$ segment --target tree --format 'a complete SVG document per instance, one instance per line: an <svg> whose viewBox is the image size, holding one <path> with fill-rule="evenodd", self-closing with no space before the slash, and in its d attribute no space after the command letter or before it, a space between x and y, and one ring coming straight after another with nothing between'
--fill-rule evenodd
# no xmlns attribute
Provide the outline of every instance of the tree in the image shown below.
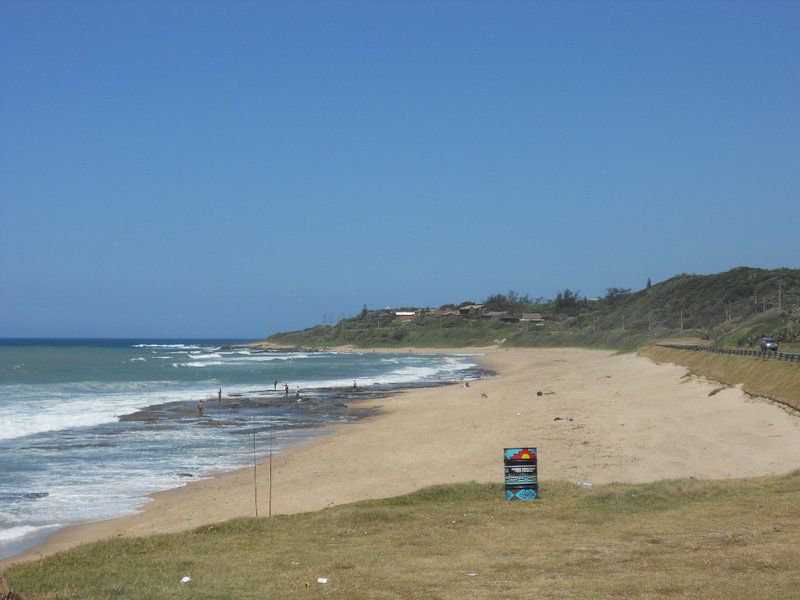
<svg viewBox="0 0 800 600"><path fill-rule="evenodd" d="M509 290L506 294L495 294L488 297L484 302L486 309L490 311L506 311L515 314L522 314L531 301L528 295L521 296L513 290Z"/></svg>
<svg viewBox="0 0 800 600"><path fill-rule="evenodd" d="M628 288L611 287L606 289L606 294L604 298L605 302L610 306L614 304L620 299L630 294L631 290Z"/></svg>
<svg viewBox="0 0 800 600"><path fill-rule="evenodd" d="M648 277L646 287L648 289L652 287L651 279L652 278Z"/></svg>
<svg viewBox="0 0 800 600"><path fill-rule="evenodd" d="M573 291L568 288L562 291L558 291L555 300L555 305L557 309L572 308L576 307L580 299L579 297L580 291Z"/></svg>

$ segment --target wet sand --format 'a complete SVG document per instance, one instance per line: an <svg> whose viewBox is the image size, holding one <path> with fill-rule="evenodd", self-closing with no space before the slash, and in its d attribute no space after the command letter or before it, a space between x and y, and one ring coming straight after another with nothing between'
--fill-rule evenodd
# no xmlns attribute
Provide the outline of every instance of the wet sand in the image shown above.
<svg viewBox="0 0 800 600"><path fill-rule="evenodd" d="M446 353L473 352L482 354L481 362L499 373L499 377L473 382L468 389L457 385L400 392L385 398L364 401L364 407L380 408L380 414L356 423L338 426L328 435L274 457L272 468L272 514L307 512L358 500L394 496L434 484L471 481L502 482L502 447L530 444L539 448L540 481L642 482L678 477L731 478L783 473L800 468L800 417L764 401L748 397L738 388L728 388L709 396L720 385L684 376L687 369L672 365L656 365L644 357L581 349L483 349L437 350ZM231 518L254 515L253 468L245 468L154 495L139 514L105 521L83 524L64 529L24 555L7 561L30 560L97 539L178 531ZM259 516L268 514L268 468L264 463L257 468Z"/></svg>

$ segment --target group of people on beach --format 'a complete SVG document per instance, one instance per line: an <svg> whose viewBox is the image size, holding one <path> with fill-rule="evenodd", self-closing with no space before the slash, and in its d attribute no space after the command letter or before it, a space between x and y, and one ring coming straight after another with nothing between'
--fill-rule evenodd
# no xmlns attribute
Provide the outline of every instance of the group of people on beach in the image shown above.
<svg viewBox="0 0 800 600"><path fill-rule="evenodd" d="M289 393L289 386L287 382L283 384L285 396L288 397ZM273 382L273 389L277 391L278 381L276 378ZM299 394L299 389L298 392Z"/></svg>
<svg viewBox="0 0 800 600"><path fill-rule="evenodd" d="M204 401L200 399L197 403L197 416L203 416L204 410ZM284 396L288 398L290 386L287 381L283 384ZM222 403L223 397L222 389L219 388L217 394L218 402ZM276 378L273 382L273 390L277 392L278 382ZM353 391L358 391L358 387L355 379L352 387ZM296 391L296 396L299 402L300 398L300 388L298 387Z"/></svg>

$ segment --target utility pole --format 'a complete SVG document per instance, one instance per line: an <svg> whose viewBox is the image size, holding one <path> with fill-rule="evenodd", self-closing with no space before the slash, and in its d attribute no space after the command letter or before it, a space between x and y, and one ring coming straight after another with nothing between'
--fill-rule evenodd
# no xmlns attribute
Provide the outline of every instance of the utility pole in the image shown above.
<svg viewBox="0 0 800 600"><path fill-rule="evenodd" d="M778 284L778 310L781 311L781 298L782 284L782 280L779 279Z"/></svg>
<svg viewBox="0 0 800 600"><path fill-rule="evenodd" d="M683 323L683 309L681 306L680 313L680 331L683 331L684 328Z"/></svg>
<svg viewBox="0 0 800 600"><path fill-rule="evenodd" d="M625 316L623 312L622 317L622 329L624 332L625 328Z"/></svg>

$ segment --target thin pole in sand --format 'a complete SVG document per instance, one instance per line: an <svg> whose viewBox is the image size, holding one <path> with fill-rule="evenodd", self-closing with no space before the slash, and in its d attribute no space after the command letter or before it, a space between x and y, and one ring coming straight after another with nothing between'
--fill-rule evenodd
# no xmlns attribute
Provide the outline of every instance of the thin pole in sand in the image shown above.
<svg viewBox="0 0 800 600"><path fill-rule="evenodd" d="M272 491L272 434L271 427L270 425L269 434L269 467L268 508L268 515L271 519L272 511L271 513Z"/></svg>
<svg viewBox="0 0 800 600"><path fill-rule="evenodd" d="M255 416L252 417L253 433L253 463L254 485L254 495L255 517L258 518L258 507L257 484L257 472L256 449L256 435Z"/></svg>

